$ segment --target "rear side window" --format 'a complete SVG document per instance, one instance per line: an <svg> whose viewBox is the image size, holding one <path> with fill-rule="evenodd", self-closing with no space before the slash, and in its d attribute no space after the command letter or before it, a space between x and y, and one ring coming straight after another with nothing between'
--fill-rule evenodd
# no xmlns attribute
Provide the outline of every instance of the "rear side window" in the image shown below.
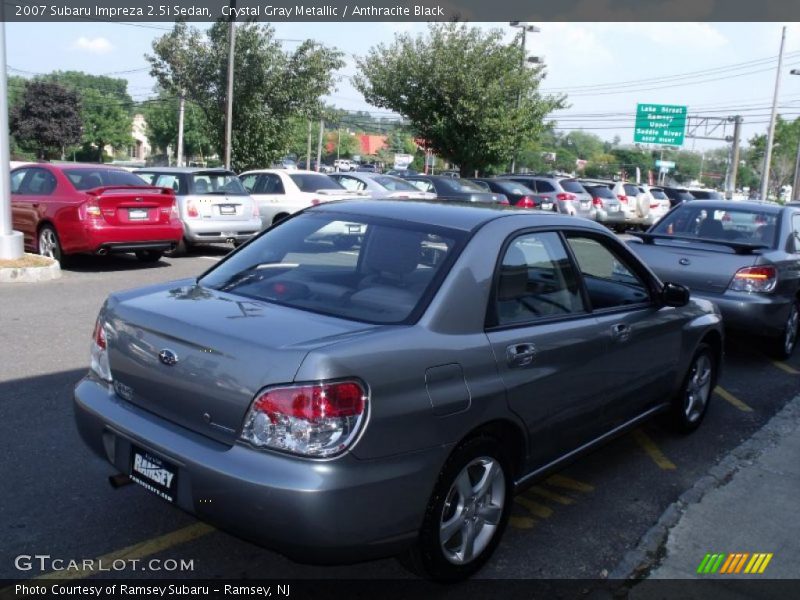
<svg viewBox="0 0 800 600"><path fill-rule="evenodd" d="M436 192L435 188L431 182L426 180L409 180L410 183L419 190L425 192Z"/></svg>
<svg viewBox="0 0 800 600"><path fill-rule="evenodd" d="M594 197L604 198L605 199L616 199L616 197L613 193L608 187L600 185L601 186L585 186L587 191Z"/></svg>
<svg viewBox="0 0 800 600"><path fill-rule="evenodd" d="M668 199L663 190L651 188L650 192L653 198L656 199L661 200Z"/></svg>
<svg viewBox="0 0 800 600"><path fill-rule="evenodd" d="M585 312L578 279L559 236L554 231L521 235L513 240L506 251L501 264L495 292L495 303L496 323L501 326L525 323L541 319L568 315Z"/></svg>
<svg viewBox="0 0 800 600"><path fill-rule="evenodd" d="M650 296L646 284L636 273L626 258L622 257L598 239L570 233L567 239L577 261L593 310L612 309L650 302Z"/></svg>
<svg viewBox="0 0 800 600"><path fill-rule="evenodd" d="M474 181L475 184L485 191L491 191L490 185L486 182L482 181Z"/></svg>
<svg viewBox="0 0 800 600"><path fill-rule="evenodd" d="M630 184L625 184L623 185L626 195L633 196L637 196L641 193L638 187L634 185Z"/></svg>
<svg viewBox="0 0 800 600"><path fill-rule="evenodd" d="M358 191L363 190L367 187L365 183L355 178L346 176L342 176L340 177L334 178L341 186L350 191Z"/></svg>
<svg viewBox="0 0 800 600"><path fill-rule="evenodd" d="M500 189L502 193L514 195L533 195L534 191L517 182L505 181L496 181L495 185Z"/></svg>
<svg viewBox="0 0 800 600"><path fill-rule="evenodd" d="M547 181L540 180L536 180L536 184L537 192L542 193L547 193L555 191L555 187Z"/></svg>

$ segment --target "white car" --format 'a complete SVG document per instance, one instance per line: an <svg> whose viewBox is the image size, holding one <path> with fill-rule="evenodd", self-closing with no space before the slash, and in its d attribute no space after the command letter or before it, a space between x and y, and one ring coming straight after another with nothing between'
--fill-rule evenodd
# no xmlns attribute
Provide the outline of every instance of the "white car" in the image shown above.
<svg viewBox="0 0 800 600"><path fill-rule="evenodd" d="M369 197L370 195L347 190L328 175L313 171L303 170L266 169L245 172L240 175L241 182L257 204L262 223L262 230L303 209L325 202ZM322 229L321 233L329 237L338 248L350 248L363 233L360 225L341 224L336 230Z"/></svg>
<svg viewBox="0 0 800 600"><path fill-rule="evenodd" d="M664 192L662 188L653 186L645 185L640 186L648 193L650 199L649 212L644 224L649 226L658 222L670 210L671 206L669 199Z"/></svg>
<svg viewBox="0 0 800 600"><path fill-rule="evenodd" d="M348 159L336 159L333 166L336 171L343 171L347 172L348 171L355 170L355 167L352 162Z"/></svg>

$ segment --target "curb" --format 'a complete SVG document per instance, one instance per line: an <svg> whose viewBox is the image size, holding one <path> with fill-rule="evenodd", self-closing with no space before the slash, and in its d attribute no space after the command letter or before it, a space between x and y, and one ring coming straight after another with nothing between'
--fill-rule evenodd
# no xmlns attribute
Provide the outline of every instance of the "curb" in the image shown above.
<svg viewBox="0 0 800 600"><path fill-rule="evenodd" d="M800 422L800 395L793 398L760 429L747 440L732 450L666 509L655 525L642 536L636 548L628 552L609 575L608 580L617 580L636 581L644 579L651 570L659 565L663 556L664 546L670 531L678 522L689 505L700 502L707 493L728 483L739 469L753 464L754 460L767 449L776 446L783 436L795 430Z"/></svg>
<svg viewBox="0 0 800 600"><path fill-rule="evenodd" d="M0 268L0 283L30 283L53 280L61 277L61 271L59 261L54 261L49 266L39 267L12 267Z"/></svg>

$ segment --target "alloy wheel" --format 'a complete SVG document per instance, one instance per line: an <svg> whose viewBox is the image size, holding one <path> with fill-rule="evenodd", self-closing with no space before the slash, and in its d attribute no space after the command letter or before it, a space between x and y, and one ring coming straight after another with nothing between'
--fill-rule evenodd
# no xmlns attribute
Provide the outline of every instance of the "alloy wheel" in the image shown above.
<svg viewBox="0 0 800 600"><path fill-rule="evenodd" d="M797 342L798 330L800 319L800 314L796 303L794 303L791 308L790 314L786 322L784 341L784 349L787 356L792 353Z"/></svg>
<svg viewBox="0 0 800 600"><path fill-rule="evenodd" d="M702 417L710 395L712 383L712 363L711 359L707 353L701 353L696 357L690 373L685 392L684 407L684 412L686 419L690 422L694 422Z"/></svg>
<svg viewBox="0 0 800 600"><path fill-rule="evenodd" d="M58 260L58 243L55 232L49 228L43 228L39 235L39 254L54 259Z"/></svg>

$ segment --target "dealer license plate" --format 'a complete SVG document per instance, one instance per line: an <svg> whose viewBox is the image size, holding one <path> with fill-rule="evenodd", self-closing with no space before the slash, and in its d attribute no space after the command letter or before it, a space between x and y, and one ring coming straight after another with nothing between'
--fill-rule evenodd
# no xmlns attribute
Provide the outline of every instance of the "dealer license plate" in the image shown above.
<svg viewBox="0 0 800 600"><path fill-rule="evenodd" d="M220 214L223 215L235 215L236 213L236 209L235 205L221 205L219 206Z"/></svg>
<svg viewBox="0 0 800 600"><path fill-rule="evenodd" d="M148 211L144 209L129 209L128 214L130 220L143 220L148 218Z"/></svg>
<svg viewBox="0 0 800 600"><path fill-rule="evenodd" d="M174 503L176 498L177 484L177 467L166 460L148 451L132 446L130 473L130 479L163 499Z"/></svg>
<svg viewBox="0 0 800 600"><path fill-rule="evenodd" d="M610 205L608 209L610 211L608 212L614 213L619 212L619 206L617 205Z"/></svg>

